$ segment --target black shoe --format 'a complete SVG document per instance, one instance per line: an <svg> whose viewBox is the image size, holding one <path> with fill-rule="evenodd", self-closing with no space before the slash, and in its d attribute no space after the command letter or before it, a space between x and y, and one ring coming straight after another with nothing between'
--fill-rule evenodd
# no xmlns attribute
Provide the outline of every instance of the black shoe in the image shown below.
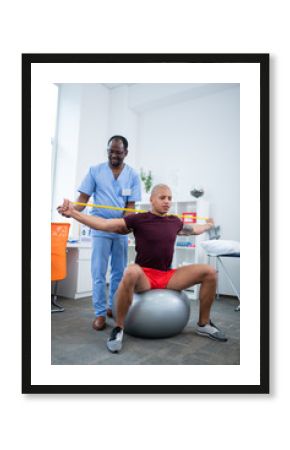
<svg viewBox="0 0 290 450"><path fill-rule="evenodd" d="M114 353L120 351L122 347L123 335L123 329L119 327L115 327L112 331L110 337L107 341L107 347L109 351Z"/></svg>

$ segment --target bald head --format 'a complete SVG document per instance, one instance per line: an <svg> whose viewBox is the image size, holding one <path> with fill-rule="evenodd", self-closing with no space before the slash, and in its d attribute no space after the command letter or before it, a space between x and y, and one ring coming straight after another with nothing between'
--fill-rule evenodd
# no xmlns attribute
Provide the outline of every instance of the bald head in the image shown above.
<svg viewBox="0 0 290 450"><path fill-rule="evenodd" d="M162 190L169 191L171 196L171 190L167 185L163 184L158 184L154 186L151 191L151 197L155 196L156 195Z"/></svg>

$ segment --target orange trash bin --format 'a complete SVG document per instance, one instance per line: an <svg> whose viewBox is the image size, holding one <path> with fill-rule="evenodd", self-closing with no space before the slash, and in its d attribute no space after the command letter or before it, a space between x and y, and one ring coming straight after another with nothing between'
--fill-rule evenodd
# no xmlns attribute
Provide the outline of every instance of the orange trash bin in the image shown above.
<svg viewBox="0 0 290 450"><path fill-rule="evenodd" d="M70 223L51 223L51 280L54 281L61 280L65 278L67 274L66 259L66 247L69 233Z"/></svg>

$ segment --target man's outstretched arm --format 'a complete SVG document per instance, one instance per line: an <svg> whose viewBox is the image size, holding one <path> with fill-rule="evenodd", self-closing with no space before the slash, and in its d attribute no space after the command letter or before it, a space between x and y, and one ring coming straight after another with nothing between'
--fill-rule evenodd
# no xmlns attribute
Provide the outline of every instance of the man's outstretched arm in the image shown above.
<svg viewBox="0 0 290 450"><path fill-rule="evenodd" d="M188 235L186 236L193 235L199 235L203 233L208 231L214 227L214 224L213 219L209 218L206 224L184 224L182 230L177 234L180 235Z"/></svg>
<svg viewBox="0 0 290 450"><path fill-rule="evenodd" d="M60 214L66 217L70 218L70 217L87 226L94 229L102 231L112 232L120 234L127 234L131 231L127 227L124 219L105 219L98 217L88 215L80 212L75 209L73 205L69 200L65 199L62 206L58 207L57 209Z"/></svg>

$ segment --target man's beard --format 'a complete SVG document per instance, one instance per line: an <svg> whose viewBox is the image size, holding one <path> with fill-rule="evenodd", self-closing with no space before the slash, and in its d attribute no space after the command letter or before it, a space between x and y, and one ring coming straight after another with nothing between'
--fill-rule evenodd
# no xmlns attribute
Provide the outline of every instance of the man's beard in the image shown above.
<svg viewBox="0 0 290 450"><path fill-rule="evenodd" d="M122 164L122 160L118 159L112 160L111 158L109 159L111 166L116 167L120 167Z"/></svg>

